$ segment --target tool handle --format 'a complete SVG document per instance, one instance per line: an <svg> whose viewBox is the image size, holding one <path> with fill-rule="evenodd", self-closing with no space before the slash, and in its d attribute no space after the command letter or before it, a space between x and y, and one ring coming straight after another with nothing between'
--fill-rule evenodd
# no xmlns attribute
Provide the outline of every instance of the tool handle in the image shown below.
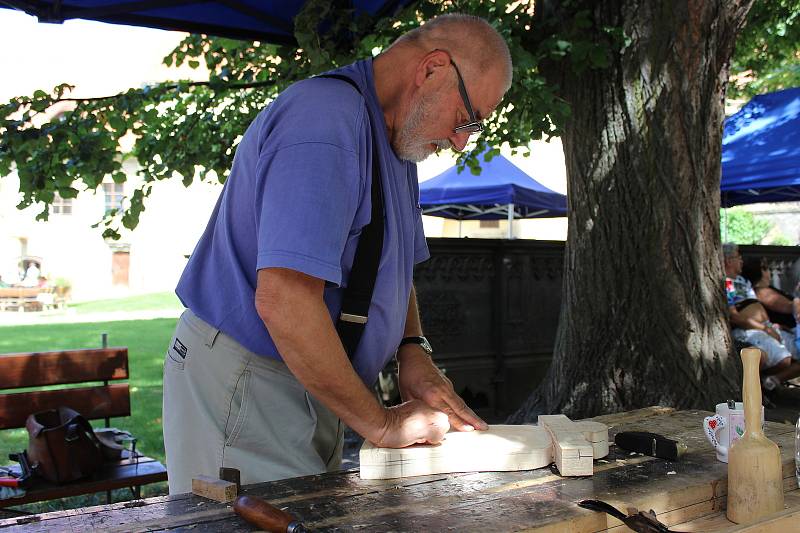
<svg viewBox="0 0 800 533"><path fill-rule="evenodd" d="M760 350L755 348L744 348L741 352L741 356L743 363L743 389L745 417L745 437L763 437L763 432L760 419L762 398L759 377L759 364L761 356Z"/></svg>
<svg viewBox="0 0 800 533"><path fill-rule="evenodd" d="M293 516L273 506L262 499L256 497L243 495L236 498L233 507L236 513L249 523L271 533L286 533L292 524L298 522Z"/></svg>

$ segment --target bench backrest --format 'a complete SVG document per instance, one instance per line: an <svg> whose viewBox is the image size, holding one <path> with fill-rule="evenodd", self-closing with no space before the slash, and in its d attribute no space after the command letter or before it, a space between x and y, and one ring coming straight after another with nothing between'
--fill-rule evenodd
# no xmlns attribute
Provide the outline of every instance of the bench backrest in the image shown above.
<svg viewBox="0 0 800 533"><path fill-rule="evenodd" d="M88 419L94 419L130 416L130 396L128 383L109 383L128 378L128 350L124 347L107 348L33 353L17 353L0 355L0 390L100 382L104 384L83 387L51 388L44 390L13 392L0 392L0 429L6 429L24 427L28 414L61 406L68 406L84 415Z"/></svg>
<svg viewBox="0 0 800 533"><path fill-rule="evenodd" d="M48 290L44 288L32 287L5 287L0 289L0 298L35 298L40 292L48 292Z"/></svg>

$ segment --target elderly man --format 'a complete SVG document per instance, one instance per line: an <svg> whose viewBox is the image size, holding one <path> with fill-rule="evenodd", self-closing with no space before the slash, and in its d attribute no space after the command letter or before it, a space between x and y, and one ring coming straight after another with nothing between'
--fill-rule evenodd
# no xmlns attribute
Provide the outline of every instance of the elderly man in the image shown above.
<svg viewBox="0 0 800 533"><path fill-rule="evenodd" d="M190 259L176 291L186 307L165 356L163 427L171 493L189 491L192 475L216 475L220 466L240 468L243 484L339 469L344 423L377 446L402 447L421 442L438 443L450 427L463 432L487 427L465 404L430 359L431 347L422 334L412 280L413 266L429 257L422 228L416 163L442 148L462 149L498 105L511 84L512 66L507 44L485 20L465 15L444 15L402 36L380 56L338 69L332 76L308 79L290 86L255 119L239 144L231 172L207 228ZM375 208L383 211L379 265L367 317L340 314L343 295L355 266L356 247L369 226ZM369 388L386 362L396 354L403 405L387 409L380 405ZM348 354L334 324L339 320L366 322L358 347ZM379 178L381 206L372 185Z"/></svg>
<svg viewBox="0 0 800 533"><path fill-rule="evenodd" d="M791 352L787 348L779 331L769 320L767 311L758 300L750 282L741 275L743 261L737 245L732 243L724 243L723 248L723 258L726 277L725 286L733 337L738 341L754 345L761 350L761 361L762 387L767 391L773 390L783 382L800 375L800 363L793 361Z"/></svg>

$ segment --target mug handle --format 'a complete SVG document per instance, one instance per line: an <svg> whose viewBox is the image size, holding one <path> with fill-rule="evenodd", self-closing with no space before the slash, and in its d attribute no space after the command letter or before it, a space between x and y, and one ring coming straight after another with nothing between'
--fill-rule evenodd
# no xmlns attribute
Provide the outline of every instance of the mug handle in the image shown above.
<svg viewBox="0 0 800 533"><path fill-rule="evenodd" d="M724 428L726 424L725 418L717 414L704 418L703 425L705 434L707 439L712 446L722 454L727 454L727 447L721 445L717 436L717 432ZM712 420L716 422L716 427L712 429L710 423Z"/></svg>

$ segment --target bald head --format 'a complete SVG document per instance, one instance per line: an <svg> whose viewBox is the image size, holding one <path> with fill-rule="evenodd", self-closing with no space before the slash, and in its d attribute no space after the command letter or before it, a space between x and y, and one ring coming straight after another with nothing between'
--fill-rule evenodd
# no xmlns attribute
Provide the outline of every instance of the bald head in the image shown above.
<svg viewBox="0 0 800 533"><path fill-rule="evenodd" d="M483 130L483 121L493 113L511 84L512 66L508 47L500 34L486 20L468 15L450 14L437 17L400 37L383 53L373 60L374 76L379 101L382 108L393 148L400 159L417 162L421 161L437 150L452 148L459 151L464 149L471 135Z"/></svg>
<svg viewBox="0 0 800 533"><path fill-rule="evenodd" d="M503 92L507 91L512 81L512 60L507 44L501 35L485 20L476 16L461 14L445 14L434 18L415 29L399 37L391 47L407 44L416 46L428 51L438 49L444 50L451 54L462 70L472 73L484 73L497 70L503 79Z"/></svg>

